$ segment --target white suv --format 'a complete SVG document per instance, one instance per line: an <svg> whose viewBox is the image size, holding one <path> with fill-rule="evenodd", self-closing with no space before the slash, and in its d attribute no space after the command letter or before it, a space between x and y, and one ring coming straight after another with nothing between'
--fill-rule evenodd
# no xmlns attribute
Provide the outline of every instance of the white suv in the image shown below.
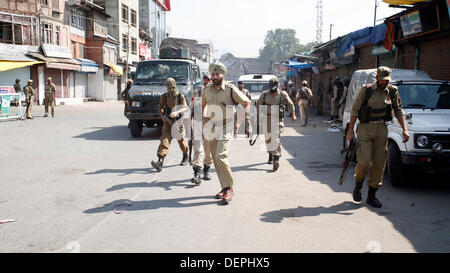
<svg viewBox="0 0 450 273"><path fill-rule="evenodd" d="M407 171L418 170L448 170L450 166L450 86L448 81L441 81L433 80L423 71L392 69L392 79L390 83L398 88L404 110L406 114L406 123L410 136L408 143L402 143L402 129L396 119L388 123L388 157L386 170L391 182L395 186L400 186L407 183ZM351 109L362 85L375 81L376 69L358 70L353 75L349 87L344 113L342 130L344 134L343 145L346 145L346 136L349 124Z"/></svg>
<svg viewBox="0 0 450 273"><path fill-rule="evenodd" d="M277 77L275 75L267 74L248 74L240 76L239 81L242 81L245 89L249 90L252 100L253 103L257 101L262 93L264 91L269 89L269 83L270 79L275 78Z"/></svg>

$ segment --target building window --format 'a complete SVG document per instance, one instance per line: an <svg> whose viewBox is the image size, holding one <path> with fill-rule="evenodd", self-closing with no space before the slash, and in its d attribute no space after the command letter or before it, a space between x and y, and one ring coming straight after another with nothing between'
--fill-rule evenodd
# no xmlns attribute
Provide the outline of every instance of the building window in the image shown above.
<svg viewBox="0 0 450 273"><path fill-rule="evenodd" d="M79 49L79 54L78 58L85 58L85 46L82 44L80 44L78 45Z"/></svg>
<svg viewBox="0 0 450 273"><path fill-rule="evenodd" d="M48 7L49 5L49 0L42 0L42 6Z"/></svg>
<svg viewBox="0 0 450 273"><path fill-rule="evenodd" d="M122 21L126 23L128 23L129 19L129 15L128 14L129 10L128 6L127 6L123 4L122 5Z"/></svg>
<svg viewBox="0 0 450 273"><path fill-rule="evenodd" d="M42 26L43 32L43 39L44 43L48 44L52 44L53 40L53 28L52 24L48 24L44 23Z"/></svg>
<svg viewBox="0 0 450 273"><path fill-rule="evenodd" d="M85 15L83 11L70 10L70 22L71 26L82 30L85 30L86 26L85 21Z"/></svg>
<svg viewBox="0 0 450 273"><path fill-rule="evenodd" d="M127 52L128 47L128 43L129 39L128 40L128 35L124 34L122 34L122 50L123 52Z"/></svg>
<svg viewBox="0 0 450 273"><path fill-rule="evenodd" d="M56 26L55 29L55 39L56 45L58 45L59 47L60 43L60 26Z"/></svg>
<svg viewBox="0 0 450 273"><path fill-rule="evenodd" d="M131 52L133 55L137 55L137 39L135 38L131 38Z"/></svg>
<svg viewBox="0 0 450 273"><path fill-rule="evenodd" d="M135 27L137 26L137 14L135 10L131 9L131 25Z"/></svg>

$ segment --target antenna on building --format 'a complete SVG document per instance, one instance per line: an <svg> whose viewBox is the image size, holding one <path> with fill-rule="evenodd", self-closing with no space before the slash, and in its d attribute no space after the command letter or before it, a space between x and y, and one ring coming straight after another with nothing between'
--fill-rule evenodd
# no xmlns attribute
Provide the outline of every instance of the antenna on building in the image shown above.
<svg viewBox="0 0 450 273"><path fill-rule="evenodd" d="M322 43L322 39L323 21L323 5L322 0L317 0L317 6L316 4L317 12L316 31L316 42L318 43Z"/></svg>

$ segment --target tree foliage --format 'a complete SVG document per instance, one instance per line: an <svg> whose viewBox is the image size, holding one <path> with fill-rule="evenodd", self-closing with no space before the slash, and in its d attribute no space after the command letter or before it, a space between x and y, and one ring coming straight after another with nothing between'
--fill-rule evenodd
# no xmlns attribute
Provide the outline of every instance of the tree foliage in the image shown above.
<svg viewBox="0 0 450 273"><path fill-rule="evenodd" d="M269 62L277 63L285 60L293 55L309 49L316 44L314 43L310 43L306 45L301 45L296 37L296 31L293 29L275 29L267 32L264 42L264 47L260 51L260 60L266 63L271 63Z"/></svg>

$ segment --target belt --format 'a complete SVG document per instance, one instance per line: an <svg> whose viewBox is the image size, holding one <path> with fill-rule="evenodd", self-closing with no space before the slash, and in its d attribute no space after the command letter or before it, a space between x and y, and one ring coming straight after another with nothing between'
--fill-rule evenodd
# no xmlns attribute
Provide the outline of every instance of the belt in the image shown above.
<svg viewBox="0 0 450 273"><path fill-rule="evenodd" d="M385 120L377 120L375 121L369 121L369 124L386 124Z"/></svg>

